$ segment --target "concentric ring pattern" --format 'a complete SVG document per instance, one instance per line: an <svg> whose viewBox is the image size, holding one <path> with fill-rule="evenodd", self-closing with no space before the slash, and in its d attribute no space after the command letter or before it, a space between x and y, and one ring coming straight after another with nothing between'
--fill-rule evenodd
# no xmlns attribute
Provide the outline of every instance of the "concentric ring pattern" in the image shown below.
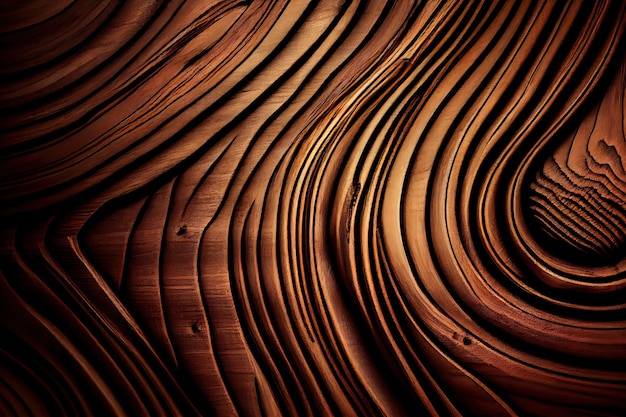
<svg viewBox="0 0 626 417"><path fill-rule="evenodd" d="M222 416L477 415L626 416L626 9L622 1L335 1L78 1L68 2L15 2L0 6L0 327L0 415L13 415L215 415Z"/></svg>

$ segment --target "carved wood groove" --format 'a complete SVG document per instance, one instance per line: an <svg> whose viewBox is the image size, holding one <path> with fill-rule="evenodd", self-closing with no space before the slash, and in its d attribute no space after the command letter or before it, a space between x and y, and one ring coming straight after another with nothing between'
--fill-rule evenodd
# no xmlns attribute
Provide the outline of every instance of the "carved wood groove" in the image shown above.
<svg viewBox="0 0 626 417"><path fill-rule="evenodd" d="M179 415L255 416L476 415L626 416L626 132L626 9L621 1L391 1L98 1L8 3L0 11L0 416Z"/></svg>

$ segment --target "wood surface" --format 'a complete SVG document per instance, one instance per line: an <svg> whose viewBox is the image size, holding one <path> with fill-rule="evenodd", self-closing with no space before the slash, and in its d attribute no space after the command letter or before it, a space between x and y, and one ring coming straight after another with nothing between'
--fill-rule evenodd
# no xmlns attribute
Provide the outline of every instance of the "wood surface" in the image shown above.
<svg viewBox="0 0 626 417"><path fill-rule="evenodd" d="M425 416L625 416L626 412L626 4L622 1L234 1L82 0L72 1L11 1L0 3L0 416Z"/></svg>

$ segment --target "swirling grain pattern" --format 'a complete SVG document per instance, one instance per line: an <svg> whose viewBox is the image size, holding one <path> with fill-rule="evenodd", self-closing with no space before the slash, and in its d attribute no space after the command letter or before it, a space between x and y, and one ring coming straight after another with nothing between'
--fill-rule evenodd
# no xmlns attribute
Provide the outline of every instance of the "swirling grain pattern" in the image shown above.
<svg viewBox="0 0 626 417"><path fill-rule="evenodd" d="M626 9L622 1L375 1L103 1L82 0L71 2L9 2L0 6L0 416L174 415L265 416L465 415L626 416Z"/></svg>

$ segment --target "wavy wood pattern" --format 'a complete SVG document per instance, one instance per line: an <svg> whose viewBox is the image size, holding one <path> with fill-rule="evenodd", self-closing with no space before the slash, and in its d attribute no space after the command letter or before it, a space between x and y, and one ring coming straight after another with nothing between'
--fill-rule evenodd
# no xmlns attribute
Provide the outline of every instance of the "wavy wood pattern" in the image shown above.
<svg viewBox="0 0 626 417"><path fill-rule="evenodd" d="M70 2L10 2L0 5L0 332L0 416L173 415L263 416L378 415L473 415L626 416L626 72L625 47L626 9L622 1L457 1L192 1L78 1Z"/></svg>

